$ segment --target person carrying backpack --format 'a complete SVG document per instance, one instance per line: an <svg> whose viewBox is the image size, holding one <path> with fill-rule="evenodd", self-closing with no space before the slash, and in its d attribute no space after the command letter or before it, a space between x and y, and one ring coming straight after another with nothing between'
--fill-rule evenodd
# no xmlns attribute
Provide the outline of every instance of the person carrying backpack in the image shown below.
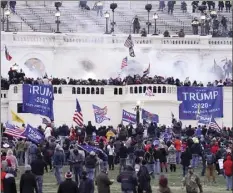
<svg viewBox="0 0 233 193"><path fill-rule="evenodd" d="M139 170L137 174L138 180L138 193L142 193L143 192L148 193L152 193L152 191L150 183L151 178L150 177L149 172L146 166L146 160L143 160L142 163L142 165Z"/></svg>
<svg viewBox="0 0 233 193"><path fill-rule="evenodd" d="M214 169L215 158L214 154L209 151L210 152L207 152L206 158L206 162L207 166L206 169L206 173L208 181L209 183L210 181L211 176L213 178L213 182L216 183L215 176L215 167Z"/></svg>

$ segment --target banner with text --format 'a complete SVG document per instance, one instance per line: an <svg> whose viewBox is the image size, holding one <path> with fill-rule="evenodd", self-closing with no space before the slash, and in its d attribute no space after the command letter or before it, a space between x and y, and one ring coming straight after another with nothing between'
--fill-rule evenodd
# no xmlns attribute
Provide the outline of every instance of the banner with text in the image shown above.
<svg viewBox="0 0 233 193"><path fill-rule="evenodd" d="M37 144L39 144L44 140L44 136L35 128L34 128L30 125L28 124L23 134L23 136L24 136L31 141Z"/></svg>
<svg viewBox="0 0 233 193"><path fill-rule="evenodd" d="M123 109L122 116L122 121L124 121L132 124L136 124L136 114L131 113L124 110Z"/></svg>
<svg viewBox="0 0 233 193"><path fill-rule="evenodd" d="M141 117L143 120L147 120L147 121L159 123L159 116L156 114L151 113L143 109L142 110Z"/></svg>
<svg viewBox="0 0 233 193"><path fill-rule="evenodd" d="M48 117L52 120L54 120L53 103L54 98L53 91L53 86L51 85L34 85L24 84L23 87L23 112L26 113L39 114Z"/></svg>
<svg viewBox="0 0 233 193"><path fill-rule="evenodd" d="M196 118L198 119L198 123L201 124L209 125L210 121L211 123L212 116L210 115L200 115Z"/></svg>
<svg viewBox="0 0 233 193"><path fill-rule="evenodd" d="M211 115L212 115L213 118L218 117L223 117L223 88L221 87L178 87L177 90L177 95L178 101L182 101L182 102L179 107L179 119L188 120L196 120L197 113L199 106L200 108L200 114Z"/></svg>

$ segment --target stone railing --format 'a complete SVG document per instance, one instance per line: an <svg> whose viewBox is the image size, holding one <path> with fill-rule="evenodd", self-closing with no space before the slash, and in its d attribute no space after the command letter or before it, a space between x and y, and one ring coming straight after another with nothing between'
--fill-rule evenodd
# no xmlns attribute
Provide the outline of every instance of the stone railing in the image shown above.
<svg viewBox="0 0 233 193"><path fill-rule="evenodd" d="M96 34L52 34L36 32L2 32L1 37L3 44L9 44L13 45L18 44L30 44L36 45L40 44L55 45L92 44L116 44L123 45L128 35L124 34L118 34L114 36L110 35ZM149 45L157 45L155 46L164 45L170 45L168 46L177 45L197 45L198 47L203 45L206 46L215 46L222 45L231 47L232 43L232 38L213 38L210 36L187 36L183 38L175 37L165 38L162 36L154 36L142 37L138 35L132 35L134 44Z"/></svg>
<svg viewBox="0 0 233 193"><path fill-rule="evenodd" d="M153 93L154 94L176 94L177 92L177 87L173 85L153 84L143 84L141 85L129 85L125 86L105 85L96 86L92 85L55 85L53 86L55 95L61 95L59 96L66 95L116 95L133 95L144 94L145 96L146 89L149 88ZM11 93L16 94L22 92L22 85L11 85L10 87ZM7 98L7 95L8 91L3 91L1 94L1 98Z"/></svg>

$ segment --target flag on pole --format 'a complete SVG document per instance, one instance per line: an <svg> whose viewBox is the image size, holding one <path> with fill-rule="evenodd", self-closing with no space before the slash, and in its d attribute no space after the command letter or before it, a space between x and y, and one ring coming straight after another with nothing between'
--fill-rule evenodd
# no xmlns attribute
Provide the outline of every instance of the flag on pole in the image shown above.
<svg viewBox="0 0 233 193"><path fill-rule="evenodd" d="M144 71L143 72L143 77L147 76L150 72L150 62L148 68Z"/></svg>
<svg viewBox="0 0 233 193"><path fill-rule="evenodd" d="M172 111L171 114L172 119L174 119L174 115Z"/></svg>
<svg viewBox="0 0 233 193"><path fill-rule="evenodd" d="M200 102L197 106L197 110L196 119L198 120L199 117L201 113L200 108L201 110L201 107Z"/></svg>
<svg viewBox="0 0 233 193"><path fill-rule="evenodd" d="M5 54L6 60L11 61L12 57L9 53L7 47L5 45Z"/></svg>
<svg viewBox="0 0 233 193"><path fill-rule="evenodd" d="M12 117L12 121L13 121L24 124L25 122L23 119L11 110Z"/></svg>
<svg viewBox="0 0 233 193"><path fill-rule="evenodd" d="M214 118L212 117L211 116L211 120L209 124L209 127L214 129L219 132L220 132L221 129Z"/></svg>
<svg viewBox="0 0 233 193"><path fill-rule="evenodd" d="M128 62L127 64L128 60L126 56L125 58L123 58L121 66L121 69L126 68L124 67L128 66Z"/></svg>
<svg viewBox="0 0 233 193"><path fill-rule="evenodd" d="M9 122L5 123L5 129L4 133L11 136L16 137L25 138L27 137L23 136L24 131L25 133L25 129L26 128L22 129L14 125L10 124L8 123Z"/></svg>
<svg viewBox="0 0 233 193"><path fill-rule="evenodd" d="M78 99L76 99L76 109L73 116L73 120L79 127L83 127L83 116L80 105Z"/></svg>
<svg viewBox="0 0 233 193"><path fill-rule="evenodd" d="M42 124L48 125L47 124L51 123L48 119L44 118L42 118Z"/></svg>
<svg viewBox="0 0 233 193"><path fill-rule="evenodd" d="M148 87L145 92L145 95L148 96L154 96L154 95L151 89Z"/></svg>
<svg viewBox="0 0 233 193"><path fill-rule="evenodd" d="M125 47L129 48L129 54L131 57L135 57L134 49L133 48L134 46L131 35L129 35L124 44Z"/></svg>

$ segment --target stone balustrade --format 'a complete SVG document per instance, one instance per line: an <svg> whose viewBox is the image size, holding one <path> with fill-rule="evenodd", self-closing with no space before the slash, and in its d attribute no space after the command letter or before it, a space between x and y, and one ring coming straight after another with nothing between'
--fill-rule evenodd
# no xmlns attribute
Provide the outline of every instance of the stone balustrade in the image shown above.
<svg viewBox="0 0 233 193"><path fill-rule="evenodd" d="M1 37L3 43L11 44L12 45L25 43L26 44L35 44L35 45L39 44L58 45L62 46L63 45L68 46L66 45L79 44L110 44L123 45L128 35L124 34L117 34L116 36L99 34L51 34L36 32L2 32ZM155 46L164 45L170 45L168 46L177 45L197 45L198 47L205 46L215 46L222 45L231 47L232 43L232 38L213 38L210 36L195 36L193 35L182 38L176 37L165 38L162 36L154 36L142 37L138 35L132 35L133 39L135 45L139 44L144 45L157 45Z"/></svg>
<svg viewBox="0 0 233 193"><path fill-rule="evenodd" d="M61 95L59 96L66 95L108 95L109 93L112 95L141 95L139 94L145 95L146 89L149 88L153 93L154 94L171 94L176 95L177 91L177 87L173 85L153 84L143 84L141 85L128 85L124 86L106 85L97 86L91 85L55 85L53 86L54 90L54 95ZM17 94L21 92L22 92L22 85L11 85L10 89L13 94ZM1 98L7 98L7 95L8 91L6 90L1 92ZM107 89L107 94L106 92Z"/></svg>

